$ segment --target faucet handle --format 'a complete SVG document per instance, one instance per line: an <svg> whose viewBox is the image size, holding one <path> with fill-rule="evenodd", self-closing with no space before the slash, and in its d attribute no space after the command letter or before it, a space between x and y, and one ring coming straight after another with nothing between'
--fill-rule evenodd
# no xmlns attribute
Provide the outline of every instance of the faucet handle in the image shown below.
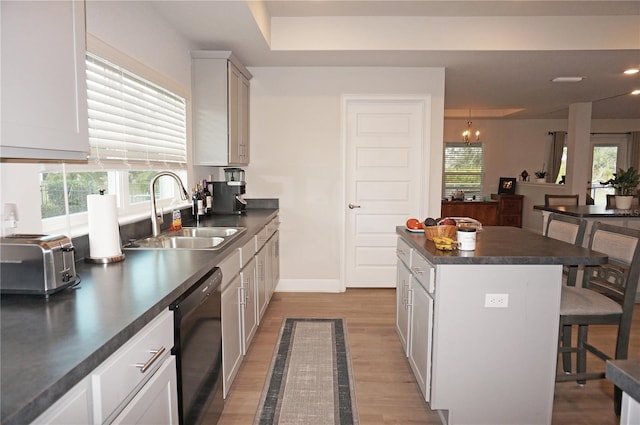
<svg viewBox="0 0 640 425"><path fill-rule="evenodd" d="M164 222L164 217L163 219L164 214L163 209L164 208L160 207L160 212L155 214L157 214L157 223L159 224L163 224Z"/></svg>

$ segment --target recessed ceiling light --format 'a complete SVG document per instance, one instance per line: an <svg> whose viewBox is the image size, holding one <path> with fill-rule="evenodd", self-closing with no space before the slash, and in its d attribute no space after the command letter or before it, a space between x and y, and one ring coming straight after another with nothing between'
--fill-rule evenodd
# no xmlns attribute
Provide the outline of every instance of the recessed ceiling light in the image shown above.
<svg viewBox="0 0 640 425"><path fill-rule="evenodd" d="M550 80L553 82L579 82L583 80L583 77L557 77Z"/></svg>
<svg viewBox="0 0 640 425"><path fill-rule="evenodd" d="M630 93L633 95L640 95L640 89L635 89L637 90L634 90Z"/></svg>
<svg viewBox="0 0 640 425"><path fill-rule="evenodd" d="M637 69L631 68L633 69L628 69L624 71L624 74L629 75L633 75L639 73L640 71L639 69Z"/></svg>

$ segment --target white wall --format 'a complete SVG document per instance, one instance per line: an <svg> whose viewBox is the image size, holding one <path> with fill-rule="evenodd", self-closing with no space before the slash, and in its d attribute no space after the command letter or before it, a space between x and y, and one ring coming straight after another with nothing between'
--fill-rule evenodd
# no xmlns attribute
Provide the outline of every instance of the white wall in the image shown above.
<svg viewBox="0 0 640 425"><path fill-rule="evenodd" d="M434 160L433 173L440 177L441 167L444 79L444 70L439 68L337 68L327 67L271 68L249 68L254 77L251 82L251 165L246 168L247 197L275 197L280 199L281 229L281 275L283 286L312 287L333 286L340 277L340 252L344 237L340 232L346 207L342 198L344 183L342 175L341 95L432 94L432 129L429 142L438 154ZM435 178L435 191L424 211L439 207L440 191L440 178Z"/></svg>

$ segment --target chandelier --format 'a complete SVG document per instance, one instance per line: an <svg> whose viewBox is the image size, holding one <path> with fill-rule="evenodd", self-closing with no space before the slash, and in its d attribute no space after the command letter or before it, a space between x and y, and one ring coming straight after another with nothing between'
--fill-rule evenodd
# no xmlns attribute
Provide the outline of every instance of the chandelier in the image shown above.
<svg viewBox="0 0 640 425"><path fill-rule="evenodd" d="M469 119L467 122L467 129L462 133L463 141L466 145L469 145L474 142L480 142L480 134L479 130L476 130L473 134L472 127L471 114L471 110L469 110ZM475 141L472 140L472 134L476 135L475 136Z"/></svg>

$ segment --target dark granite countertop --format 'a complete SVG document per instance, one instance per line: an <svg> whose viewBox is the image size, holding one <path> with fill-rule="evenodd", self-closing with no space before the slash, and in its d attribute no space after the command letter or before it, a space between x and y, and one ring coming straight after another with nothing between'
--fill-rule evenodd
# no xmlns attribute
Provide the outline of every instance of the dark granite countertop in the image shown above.
<svg viewBox="0 0 640 425"><path fill-rule="evenodd" d="M76 270L82 280L77 289L68 289L52 295L48 298L30 295L2 295L0 307L1 399L1 424L26 424L34 419L105 360L129 339L236 248L243 245L279 212L276 208L248 209L246 215L229 215L211 216L202 222L201 226L240 226L248 228L245 233L219 251L155 250L125 250L125 261L105 265L78 262Z"/></svg>
<svg viewBox="0 0 640 425"><path fill-rule="evenodd" d="M565 265L596 264L605 263L608 255L549 238L521 228L502 226L484 226L482 231L477 232L476 251L441 251L436 249L434 243L426 238L424 233L416 233L408 231L404 226L397 226L395 232L433 264L561 264Z"/></svg>
<svg viewBox="0 0 640 425"><path fill-rule="evenodd" d="M608 360L606 363L606 378L611 381L624 392L637 401L640 402L640 360Z"/></svg>
<svg viewBox="0 0 640 425"><path fill-rule="evenodd" d="M533 209L538 210L563 214L576 217L585 218L589 217L600 218L640 218L640 209L621 210L619 209L609 209L602 205L589 205L567 206L554 206L546 207L543 205L534 205Z"/></svg>

